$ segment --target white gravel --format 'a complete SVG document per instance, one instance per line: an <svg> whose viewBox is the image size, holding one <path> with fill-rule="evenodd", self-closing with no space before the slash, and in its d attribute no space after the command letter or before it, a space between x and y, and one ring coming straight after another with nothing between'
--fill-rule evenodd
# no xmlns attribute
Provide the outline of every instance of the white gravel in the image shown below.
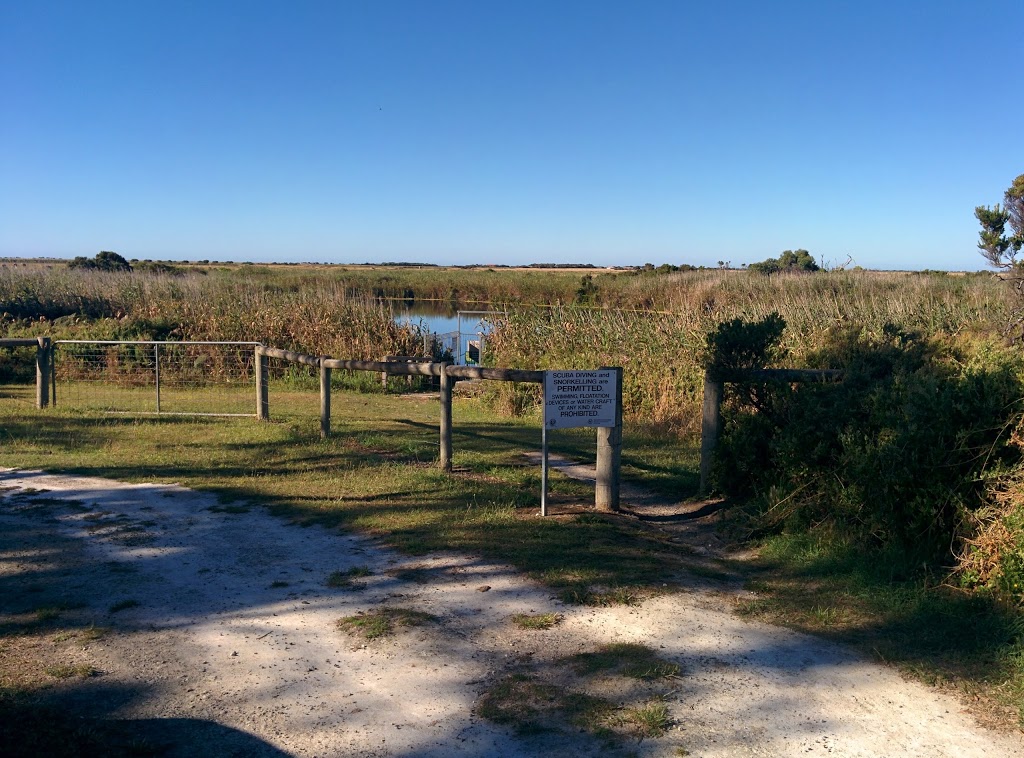
<svg viewBox="0 0 1024 758"><path fill-rule="evenodd" d="M744 621L731 612L734 597L702 590L661 596L636 607L586 608L562 605L549 591L507 568L464 555L401 556L369 539L320 528L295 526L255 508L246 513L218 512L217 498L174 485L138 484L0 468L0 531L45 527L50 540L3 551L0 576L26 575L58 560L70 571L69 595L87 595L86 613L116 630L82 652L104 674L87 682L96 695L81 706L105 716L226 727L179 738L171 755L419 756L603 754L609 746L583 735L560 733L523 737L474 715L481 693L504 672L528 664L543 677L557 658L612 642L642 642L683 667L666 702L675 724L666 736L623 745L638 755L749 756L1024 756L1022 735L981 728L957 701L832 644L783 629ZM440 621L373 642L361 641L338 630L336 620L385 604L436 614ZM522 631L509 622L512 613L563 613L564 623L548 631ZM327 575L359 566L371 570L360 591L327 588ZM122 600L136 600L139 605L111 613L109 607ZM392 575L419 568L414 581Z"/></svg>

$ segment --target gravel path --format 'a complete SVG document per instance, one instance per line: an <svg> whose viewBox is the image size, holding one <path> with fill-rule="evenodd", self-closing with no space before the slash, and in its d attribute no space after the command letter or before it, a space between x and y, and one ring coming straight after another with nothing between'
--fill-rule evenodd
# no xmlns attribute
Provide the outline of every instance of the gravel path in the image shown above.
<svg viewBox="0 0 1024 758"><path fill-rule="evenodd" d="M288 523L259 509L225 508L213 496L172 485L134 485L99 479L0 469L0 580L10 592L56 576L66 597L85 606L67 613L78 623L111 627L114 631L74 653L103 674L56 690L64 705L90 715L137 721L168 746L168 755L421 756L603 755L610 751L652 756L1015 756L1024 754L1022 736L979 728L958 702L829 643L775 627L744 621L731 612L734 596L700 589L653 598L636 607L586 608L563 605L542 587L506 568L464 555L401 556L366 538ZM681 666L681 674L659 695L675 724L661 738L611 743L569 729L524 736L476 716L482 694L510 672L527 672L546 681L563 682L561 658L616 642L641 642ZM383 607L430 613L436 620L369 642L339 630L336 620ZM513 613L562 613L563 622L546 631L521 630L509 621ZM327 587L328 575L353 569L369 570L349 587ZM651 689L617 693L644 702ZM591 683L599 689L619 686L609 680Z"/></svg>

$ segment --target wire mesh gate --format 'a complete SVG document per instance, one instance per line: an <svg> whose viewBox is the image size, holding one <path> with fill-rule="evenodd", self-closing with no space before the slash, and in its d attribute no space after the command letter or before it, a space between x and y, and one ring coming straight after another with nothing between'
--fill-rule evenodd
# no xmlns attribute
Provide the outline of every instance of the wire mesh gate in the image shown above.
<svg viewBox="0 0 1024 758"><path fill-rule="evenodd" d="M223 416L253 416L256 409L255 342L147 341L122 341L56 340L53 360L54 400L62 406L112 413Z"/></svg>

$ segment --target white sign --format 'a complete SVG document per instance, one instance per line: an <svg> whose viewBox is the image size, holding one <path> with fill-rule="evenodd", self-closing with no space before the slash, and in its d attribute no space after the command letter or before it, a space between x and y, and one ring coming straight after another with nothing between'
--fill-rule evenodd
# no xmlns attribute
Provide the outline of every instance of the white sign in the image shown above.
<svg viewBox="0 0 1024 758"><path fill-rule="evenodd" d="M616 381L616 372L611 370L595 370L591 371L546 371L544 387L544 423L546 428L595 427L615 427L617 390Z"/></svg>

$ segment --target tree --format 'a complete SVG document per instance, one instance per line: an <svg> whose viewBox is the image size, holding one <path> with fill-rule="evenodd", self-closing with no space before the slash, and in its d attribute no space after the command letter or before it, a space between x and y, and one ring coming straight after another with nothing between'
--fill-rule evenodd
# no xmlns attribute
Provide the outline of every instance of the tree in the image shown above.
<svg viewBox="0 0 1024 758"><path fill-rule="evenodd" d="M115 252L109 251L101 251L93 259L89 259L83 256L78 256L68 263L68 268L79 268L106 271L132 271L132 266L125 258Z"/></svg>
<svg viewBox="0 0 1024 758"><path fill-rule="evenodd" d="M993 207L979 206L975 208L975 216L981 224L978 247L989 264L996 268L1007 270L1016 268L1018 264L1016 257L1024 246L1024 174L1020 174L1013 182L1004 194L1004 206L997 204ZM1010 234L1006 232L1007 223L1010 228Z"/></svg>
<svg viewBox="0 0 1024 758"><path fill-rule="evenodd" d="M751 264L747 269L765 275L769 275L784 272L814 272L820 269L812 255L805 249L785 250L778 258L766 260L762 262Z"/></svg>
<svg viewBox="0 0 1024 758"><path fill-rule="evenodd" d="M1024 174L1020 174L1004 194L1004 206L997 204L993 207L979 206L975 208L975 216L981 224L978 247L989 264L1003 272L1002 277L1010 283L1018 300L1018 304L1012 307L1004 331L1012 343L1024 340L1024 309L1018 299L1024 298L1024 262L1018 261L1016 257L1024 247Z"/></svg>

